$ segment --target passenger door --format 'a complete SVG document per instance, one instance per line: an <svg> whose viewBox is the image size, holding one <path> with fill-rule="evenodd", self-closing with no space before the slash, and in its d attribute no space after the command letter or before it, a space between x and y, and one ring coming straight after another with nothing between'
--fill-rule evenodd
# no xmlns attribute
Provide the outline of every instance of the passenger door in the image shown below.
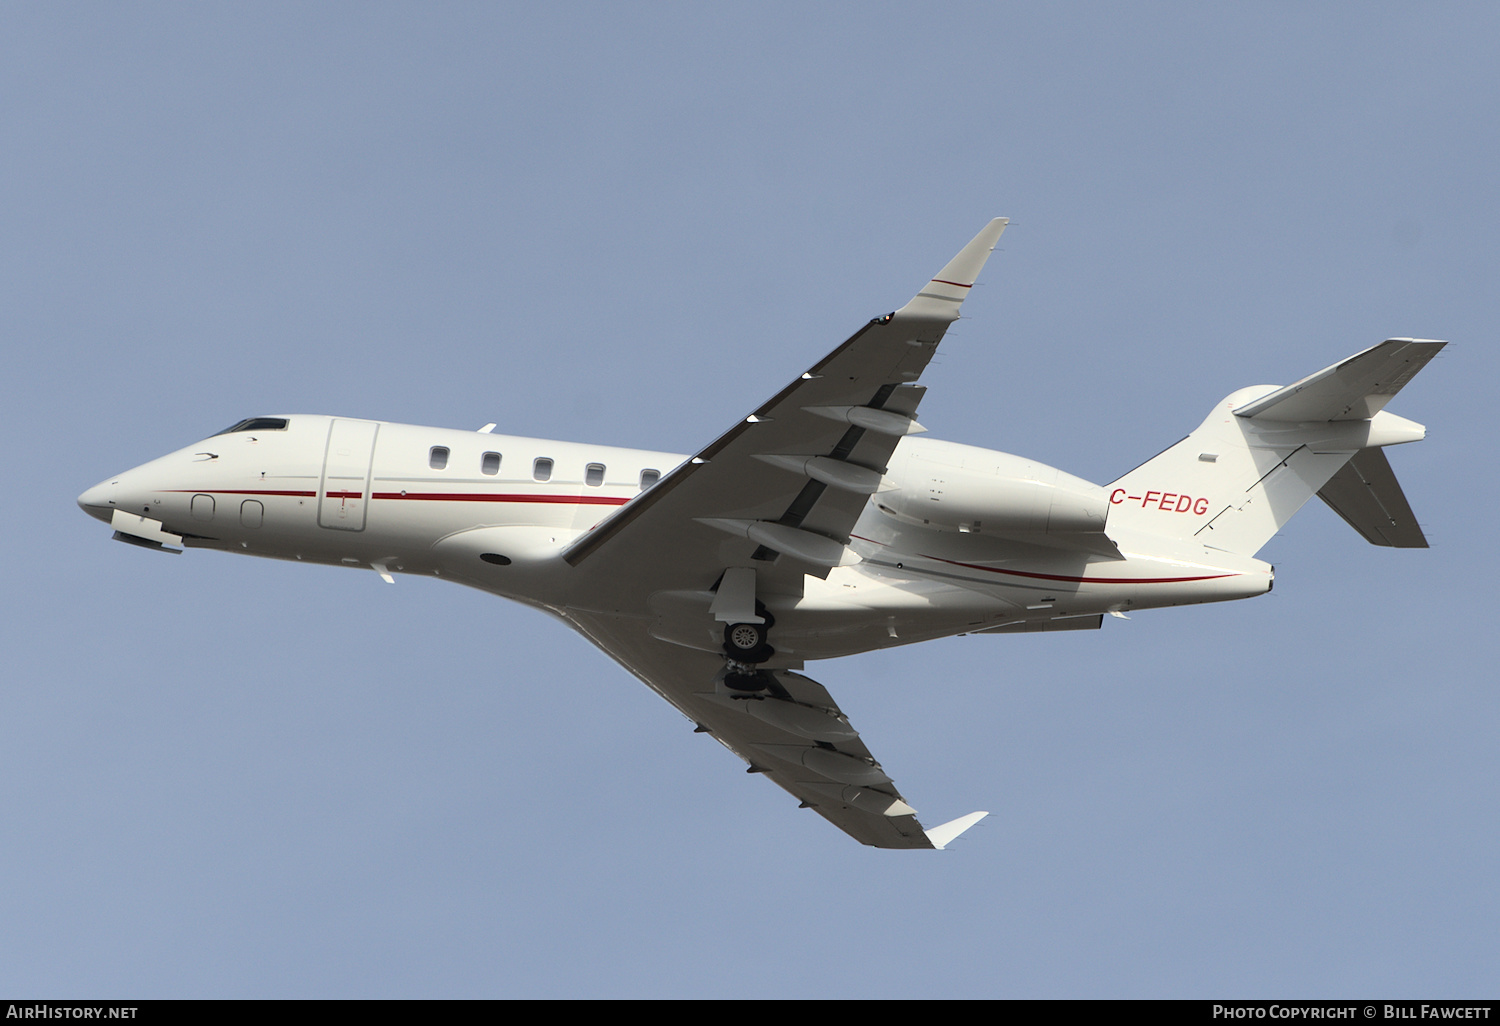
<svg viewBox="0 0 1500 1026"><path fill-rule="evenodd" d="M369 481L374 446L379 426L376 422L334 419L330 426L319 493L318 522L322 527L341 530L358 531L364 530L369 492Z"/></svg>

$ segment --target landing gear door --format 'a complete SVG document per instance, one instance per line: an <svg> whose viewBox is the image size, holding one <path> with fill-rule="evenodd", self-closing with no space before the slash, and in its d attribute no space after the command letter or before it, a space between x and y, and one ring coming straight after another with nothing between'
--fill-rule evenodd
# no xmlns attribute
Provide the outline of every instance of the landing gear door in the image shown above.
<svg viewBox="0 0 1500 1026"><path fill-rule="evenodd" d="M318 522L322 527L341 530L358 531L364 530L373 451L379 426L376 422L334 419L330 426L319 493Z"/></svg>

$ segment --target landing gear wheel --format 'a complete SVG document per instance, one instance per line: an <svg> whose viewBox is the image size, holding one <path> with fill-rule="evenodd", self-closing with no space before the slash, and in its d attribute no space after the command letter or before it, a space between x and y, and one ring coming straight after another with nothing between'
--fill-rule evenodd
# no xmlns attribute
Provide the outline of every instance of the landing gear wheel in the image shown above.
<svg viewBox="0 0 1500 1026"><path fill-rule="evenodd" d="M758 602L755 613L766 621L762 624L746 623L736 623L726 624L724 632L724 650L731 660L749 664L761 663L769 659L775 651L768 643L769 630L775 621Z"/></svg>
<svg viewBox="0 0 1500 1026"><path fill-rule="evenodd" d="M720 678L722 684L730 693L730 698L759 698L773 686L774 678L769 671L761 670L754 664L742 661L731 657L726 662L725 670Z"/></svg>
<svg viewBox="0 0 1500 1026"><path fill-rule="evenodd" d="M725 642L735 652L740 654L754 651L766 644L767 632L762 624L739 623L726 625Z"/></svg>
<svg viewBox="0 0 1500 1026"><path fill-rule="evenodd" d="M731 691L739 693L731 697L750 697L766 690L767 686L763 671L756 671L748 673L735 672L727 673L723 679L724 686Z"/></svg>

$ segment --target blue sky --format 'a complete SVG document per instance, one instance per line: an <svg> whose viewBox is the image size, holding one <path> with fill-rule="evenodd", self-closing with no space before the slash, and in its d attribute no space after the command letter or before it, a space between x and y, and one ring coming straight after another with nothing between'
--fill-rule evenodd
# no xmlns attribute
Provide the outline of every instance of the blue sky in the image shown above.
<svg viewBox="0 0 1500 1026"><path fill-rule="evenodd" d="M1500 857L1492 533L1500 81L1500 17L1490 5L777 5L8 5L0 11L0 351L11 502L0 762L0 991L74 996L459 997L482 996L1475 996L1500 985ZM1315 501L1261 553L1279 567L1276 592L1252 602L1145 613L1080 636L963 638L813 666L928 823L985 807L995 814L941 855L865 850L760 780L584 641L536 613L441 583L192 552L170 558L115 544L72 501L94 482L256 413L319 412L692 452L874 316L898 306L992 215L1013 221L927 376L922 420L937 437L1016 452L1105 483L1183 435L1235 387L1290 381L1390 336L1453 340L1391 408L1428 426L1429 439L1390 455L1433 548L1372 548Z"/></svg>

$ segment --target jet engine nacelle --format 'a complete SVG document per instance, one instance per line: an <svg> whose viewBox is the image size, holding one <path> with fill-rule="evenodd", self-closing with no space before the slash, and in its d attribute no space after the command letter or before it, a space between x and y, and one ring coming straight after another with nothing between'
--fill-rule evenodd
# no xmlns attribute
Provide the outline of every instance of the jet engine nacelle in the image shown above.
<svg viewBox="0 0 1500 1026"><path fill-rule="evenodd" d="M907 438L892 460L885 482L887 488L874 497L879 508L902 521L950 531L981 533L1051 534L1103 532L1110 506L1106 489L1046 465L1001 452L935 440Z"/></svg>

